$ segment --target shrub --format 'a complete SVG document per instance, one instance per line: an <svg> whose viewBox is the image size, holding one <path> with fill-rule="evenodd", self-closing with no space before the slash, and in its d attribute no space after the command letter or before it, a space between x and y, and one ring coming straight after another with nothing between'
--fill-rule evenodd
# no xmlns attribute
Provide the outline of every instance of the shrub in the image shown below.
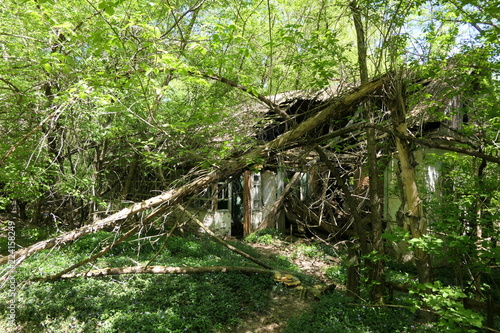
<svg viewBox="0 0 500 333"><path fill-rule="evenodd" d="M416 324L416 315L408 309L401 308L381 307L371 307L360 305L351 305L352 300L348 298L343 294L334 292L321 297L320 301L314 305L311 311L289 321L285 333L349 332L356 333L385 333L408 332L439 332L430 330L425 327L421 327Z"/></svg>
<svg viewBox="0 0 500 333"><path fill-rule="evenodd" d="M283 238L283 237L282 233L278 231L280 230L270 228L266 228L255 232L250 234L245 237L245 241L251 243L255 243L268 244L266 245L272 244L278 241Z"/></svg>

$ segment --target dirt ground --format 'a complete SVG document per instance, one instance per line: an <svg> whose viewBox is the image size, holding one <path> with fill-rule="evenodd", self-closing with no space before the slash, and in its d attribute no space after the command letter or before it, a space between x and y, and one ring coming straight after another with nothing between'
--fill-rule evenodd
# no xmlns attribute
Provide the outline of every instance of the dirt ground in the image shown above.
<svg viewBox="0 0 500 333"><path fill-rule="evenodd" d="M235 328L226 332L235 333L278 333L283 332L287 322L291 318L296 317L309 310L311 306L316 300L311 297L301 297L300 290L284 289L285 290L277 290L272 292L271 305L265 313L261 314L252 314L248 316ZM321 281L326 281L324 270L328 264L320 260L303 256L297 256L297 258L290 259L294 264L298 265L303 273L314 276ZM264 257L276 256L281 255L290 258L293 251L285 246L277 245L252 244L252 246L261 252Z"/></svg>

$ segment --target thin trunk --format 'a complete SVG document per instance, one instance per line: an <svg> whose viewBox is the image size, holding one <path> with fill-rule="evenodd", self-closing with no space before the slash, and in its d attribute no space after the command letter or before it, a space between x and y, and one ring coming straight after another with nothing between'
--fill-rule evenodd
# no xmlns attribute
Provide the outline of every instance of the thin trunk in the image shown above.
<svg viewBox="0 0 500 333"><path fill-rule="evenodd" d="M130 188L135 175L138 164L138 155L135 155L133 160L129 167L127 175L121 194L121 199L124 200L126 199L129 193Z"/></svg>
<svg viewBox="0 0 500 333"><path fill-rule="evenodd" d="M359 250L354 242L349 242L347 246L347 293L351 296L355 298L359 298L361 293L361 268L359 260Z"/></svg>
<svg viewBox="0 0 500 333"><path fill-rule="evenodd" d="M482 246L481 244L484 239L483 236L483 223L484 215L483 208L487 201L487 197L483 194L484 186L484 169L486 168L487 164L486 160L483 159L477 168L477 180L476 187L480 192L476 200L476 210L474 215L470 220L472 225L470 226L472 233L471 238L474 242L478 248L478 251ZM476 300L480 300L484 296L481 290L482 280L482 271L473 269L472 271L475 290L475 296Z"/></svg>
<svg viewBox="0 0 500 333"><path fill-rule="evenodd" d="M366 63L366 57L365 36L361 16L357 2L358 1L353 1L349 4L356 32L357 46L358 64L360 72L360 79L362 83L368 81L368 75ZM354 295L359 296L361 288L360 281L361 281L360 276L361 272L360 261L358 257L358 253L352 243L348 250L348 260L349 260L347 276L347 284L350 292ZM364 226L361 217L354 218L356 232L360 238L360 242L362 238L364 243L361 243L361 254L367 254L368 252L363 228ZM355 204L353 207L349 207L351 214L356 211Z"/></svg>
<svg viewBox="0 0 500 333"><path fill-rule="evenodd" d="M360 79L362 84L368 81L367 55L367 51L365 34L360 9L356 1L352 1L349 6L350 6L351 11L355 28L357 41L357 46L358 64L360 72Z"/></svg>
<svg viewBox="0 0 500 333"><path fill-rule="evenodd" d="M372 247L378 257L373 257L370 261L370 281L372 284L371 295L371 299L378 303L383 303L385 291L385 264L383 259L384 251L384 239L381 237L384 231L381 210L381 204L379 196L379 171L377 157L377 150L375 132L374 128L367 128L367 149L368 159L369 181L370 217L372 228Z"/></svg>
<svg viewBox="0 0 500 333"><path fill-rule="evenodd" d="M285 200L293 188L294 185L299 181L300 177L300 173L296 172L291 179L278 199L274 203L266 216L256 230L260 230L266 228L274 228L276 225L276 221L279 215L280 211L283 207Z"/></svg>
<svg viewBox="0 0 500 333"><path fill-rule="evenodd" d="M252 193L251 189L252 181L251 183L252 176L252 172L247 170L243 175L243 215L244 213L243 220L243 226L244 236L245 236L251 233L252 217Z"/></svg>
<svg viewBox="0 0 500 333"><path fill-rule="evenodd" d="M370 214L372 229L372 234L373 238L372 243L373 249L379 256L383 256L384 252L384 242L382 236L383 228L380 199L378 194L379 188L378 180L379 176L379 172L377 164L377 150L375 130L372 128L368 128L366 133L367 141L368 172L369 178ZM350 7L356 32L357 44L358 63L360 74L360 79L362 84L368 81L367 51L366 42L366 38L360 9L356 1L351 1ZM368 264L370 269L369 279L372 286L371 293L371 297L373 301L383 303L384 296L385 274L384 269L385 265L383 261L380 257L368 260ZM374 118L371 104L367 106L367 117ZM368 252L363 253L368 255Z"/></svg>

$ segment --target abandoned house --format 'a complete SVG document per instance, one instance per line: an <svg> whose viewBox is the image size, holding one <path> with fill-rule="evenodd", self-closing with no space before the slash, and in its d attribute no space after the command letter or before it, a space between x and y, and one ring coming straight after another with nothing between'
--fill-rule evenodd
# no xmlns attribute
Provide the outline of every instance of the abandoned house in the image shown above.
<svg viewBox="0 0 500 333"><path fill-rule="evenodd" d="M350 226L348 213L344 208L343 195L329 169L321 162L316 152L306 144L279 153L273 160L241 174L233 179L213 185L188 201L185 206L207 226L218 235L242 236L264 227L277 228L283 232L307 231L313 229L331 236L347 233ZM459 133L460 128L468 122L467 99L456 95L455 91L460 83L460 77L424 82L424 88L409 99L407 125L413 135L449 142L459 142L463 139ZM273 111L268 103L249 103L239 107L234 117L239 119L239 131L261 142L270 141L311 116L317 110L328 106L346 87L335 86L313 93L298 91L283 93L266 98L286 113L289 119ZM366 178L363 168L366 163L366 139L363 130L342 135L329 142L325 151L344 179L352 186L359 201L359 212L368 211L369 202L366 192ZM392 156L394 149L391 137L388 133L379 133L377 139L382 156L388 156L379 162L383 167L380 172L384 177L380 191L385 222L396 221L404 209L398 191L398 160ZM420 147L413 151L417 171L425 174L424 192L433 194L440 179L440 165L428 157L444 152L438 149ZM360 110L352 110L349 117L333 120L305 138L304 143L326 136L330 132L356 123L363 118ZM384 96L371 96L372 103L379 108L377 123L390 124L390 113L384 103ZM285 193L286 186L291 183L295 186ZM223 142L226 138L215 138L214 142Z"/></svg>

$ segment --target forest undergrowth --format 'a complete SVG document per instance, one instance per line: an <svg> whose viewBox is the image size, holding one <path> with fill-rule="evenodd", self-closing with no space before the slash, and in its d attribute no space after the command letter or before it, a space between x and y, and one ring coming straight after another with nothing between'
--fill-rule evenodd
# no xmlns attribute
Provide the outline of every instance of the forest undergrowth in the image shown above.
<svg viewBox="0 0 500 333"><path fill-rule="evenodd" d="M396 294L389 300L390 306L372 307L362 299L348 298L343 287L346 277L345 266L342 265L344 253L343 244L327 245L313 240L285 237L274 230L265 230L240 240L228 240L232 245L278 269L291 272L301 280L301 286L292 288L274 280L272 275L232 273L137 275L126 275L44 281L35 280L55 273L93 254L115 238L115 233L102 231L79 239L69 246L63 246L57 251L42 251L33 256L17 269L15 276L17 287L15 332L256 332L443 332L443 326L420 325L409 294ZM143 233L115 247L106 256L77 270L82 272L100 268L145 265L165 245L155 260L154 265L187 267L220 266L252 266L256 265L203 235L173 235L169 237ZM18 240L26 245L47 236L47 232L39 229L25 228ZM0 303L0 330L6 332L12 330L7 321L8 310L5 303ZM323 294L309 292L319 285L336 285L337 289ZM8 290L3 287L1 298L8 299ZM2 243L0 251L5 252L5 247ZM460 331L456 327L447 331Z"/></svg>

